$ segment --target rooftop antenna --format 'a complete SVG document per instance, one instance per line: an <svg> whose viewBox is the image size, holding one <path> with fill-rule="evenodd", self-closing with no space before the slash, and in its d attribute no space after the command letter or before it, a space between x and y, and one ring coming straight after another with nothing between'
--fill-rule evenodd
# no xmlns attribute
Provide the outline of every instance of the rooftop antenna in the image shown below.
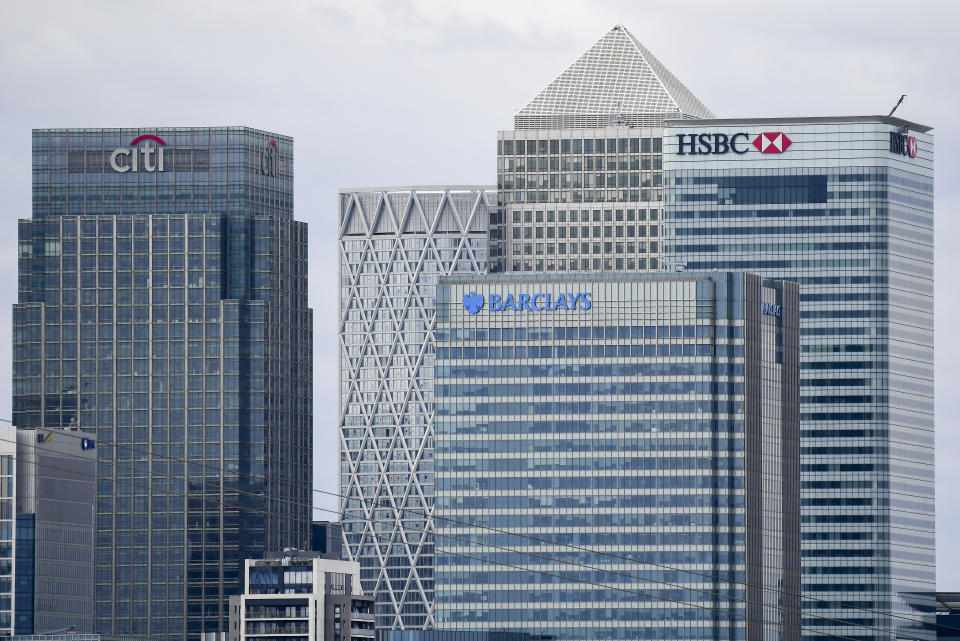
<svg viewBox="0 0 960 641"><path fill-rule="evenodd" d="M888 117L892 116L897 109L903 101L907 94L903 94L899 99L896 104L893 108L888 115Z"/></svg>
<svg viewBox="0 0 960 641"><path fill-rule="evenodd" d="M623 106L622 102L618 103L617 112L613 119L613 125L620 127L627 126L628 124L623 114Z"/></svg>

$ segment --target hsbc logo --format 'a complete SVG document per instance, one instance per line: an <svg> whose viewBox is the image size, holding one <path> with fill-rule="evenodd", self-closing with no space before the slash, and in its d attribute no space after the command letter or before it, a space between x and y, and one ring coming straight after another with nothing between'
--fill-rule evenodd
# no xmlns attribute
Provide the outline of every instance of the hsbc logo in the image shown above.
<svg viewBox="0 0 960 641"><path fill-rule="evenodd" d="M730 135L721 133L678 134L678 155L723 155L731 152L741 155L751 151L751 146L758 152L768 154L776 154L783 153L792 145L792 141L784 132L765 132L755 135L745 132L741 132Z"/></svg>
<svg viewBox="0 0 960 641"><path fill-rule="evenodd" d="M115 172L124 173L129 171L136 172L142 171L147 172L164 172L164 161L163 148L166 144L162 139L154 135L141 135L132 140L128 148L115 149L110 156L110 166ZM156 146L149 144L155 142ZM145 143L141 147L139 143Z"/></svg>
<svg viewBox="0 0 960 641"><path fill-rule="evenodd" d="M902 155L911 158L916 158L918 151L918 144L917 140L914 136L910 136L896 132L890 132L889 136L890 144L890 153Z"/></svg>
<svg viewBox="0 0 960 641"><path fill-rule="evenodd" d="M774 153L779 154L786 150L793 142L783 132L765 132L758 135L752 142L753 146L762 153Z"/></svg>

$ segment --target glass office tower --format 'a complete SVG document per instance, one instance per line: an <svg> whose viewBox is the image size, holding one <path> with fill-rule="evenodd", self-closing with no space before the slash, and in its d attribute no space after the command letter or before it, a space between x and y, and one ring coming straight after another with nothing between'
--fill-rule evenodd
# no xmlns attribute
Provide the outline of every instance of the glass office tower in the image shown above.
<svg viewBox="0 0 960 641"><path fill-rule="evenodd" d="M740 273L711 274L454 276L441 279L437 294L436 437L436 596L438 629L531 631L557 639L714 639L799 640L799 518L798 291L797 284Z"/></svg>
<svg viewBox="0 0 960 641"><path fill-rule="evenodd" d="M19 223L19 296L14 308L13 419L18 426L48 429L82 429L96 434L98 463L95 612L98 632L197 640L203 632L227 629L227 596L242 591L241 561L273 549L308 544L312 479L312 312L307 306L307 228L293 219L293 143L291 138L243 127L141 129L46 129L33 131L33 218Z"/></svg>
<svg viewBox="0 0 960 641"><path fill-rule="evenodd" d="M434 467L434 338L436 283L439 276L456 273L480 274L486 272L488 223L495 195L489 186L440 186L340 192L339 246L340 256L340 403L339 407L341 519L345 542L344 557L360 563L363 592L375 597L378 629L418 629L434 625Z"/></svg>
<svg viewBox="0 0 960 641"><path fill-rule="evenodd" d="M659 233L662 207L662 126L665 119L714 117L712 113L622 25L615 26L514 115L514 130L498 132L497 149L498 208L491 220L491 272L559 272L568 271L613 272L658 270L661 252Z"/></svg>
<svg viewBox="0 0 960 641"><path fill-rule="evenodd" d="M707 120L695 124L675 121L664 132L665 205L664 250L670 260L690 271L741 269L798 282L801 287L801 405L804 628L809 639L838 634L859 639L889 639L902 621L884 613L911 615L910 594L935 590L933 343L933 139L927 127L896 118L870 117Z"/></svg>

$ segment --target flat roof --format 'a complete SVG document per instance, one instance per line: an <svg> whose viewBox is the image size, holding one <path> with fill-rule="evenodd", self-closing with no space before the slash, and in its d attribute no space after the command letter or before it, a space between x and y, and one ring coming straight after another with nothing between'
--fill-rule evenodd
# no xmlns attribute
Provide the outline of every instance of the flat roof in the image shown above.
<svg viewBox="0 0 960 641"><path fill-rule="evenodd" d="M757 125L776 124L836 124L859 123L883 123L899 127L905 127L923 134L931 131L933 127L923 125L892 116L876 115L872 116L827 116L766 118L726 118L704 119L673 119L664 121L664 127L695 127L703 125L714 126L720 126L738 124L753 124Z"/></svg>
<svg viewBox="0 0 960 641"><path fill-rule="evenodd" d="M340 194L354 193L408 192L427 192L450 191L464 192L471 191L497 191L496 185L468 184L451 184L449 185L422 185L400 186L375 186L356 188L342 187L337 190Z"/></svg>

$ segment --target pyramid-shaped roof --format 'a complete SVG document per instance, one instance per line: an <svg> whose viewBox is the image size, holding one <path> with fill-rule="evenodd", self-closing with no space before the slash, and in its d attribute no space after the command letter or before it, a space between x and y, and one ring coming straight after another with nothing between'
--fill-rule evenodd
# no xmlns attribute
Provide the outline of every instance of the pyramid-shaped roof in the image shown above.
<svg viewBox="0 0 960 641"><path fill-rule="evenodd" d="M515 129L535 129L601 127L619 124L634 126L659 127L666 119L699 118L713 118L714 114L621 25L616 25L562 73L515 114Z"/></svg>

